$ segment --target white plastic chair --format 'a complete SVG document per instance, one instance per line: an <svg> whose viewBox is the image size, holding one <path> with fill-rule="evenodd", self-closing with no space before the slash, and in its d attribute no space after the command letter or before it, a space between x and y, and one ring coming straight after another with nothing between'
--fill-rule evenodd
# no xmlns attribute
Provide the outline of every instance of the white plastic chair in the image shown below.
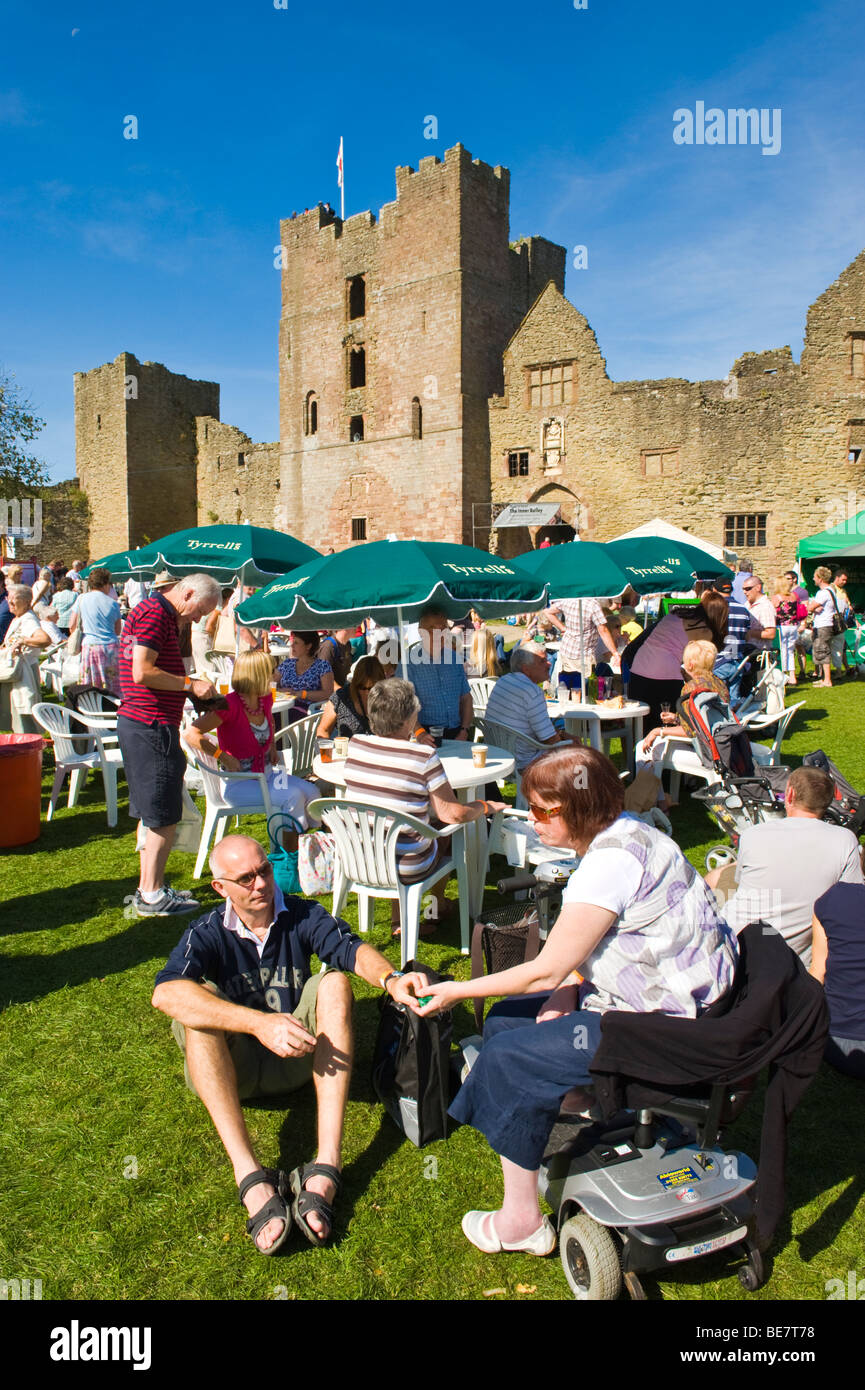
<svg viewBox="0 0 865 1390"><path fill-rule="evenodd" d="M39 668L40 682L54 692L57 696L62 698L63 692L62 667L66 648L65 641L53 645L43 650L43 655L39 662Z"/></svg>
<svg viewBox="0 0 865 1390"><path fill-rule="evenodd" d="M449 825L439 830L414 817L398 814L382 806L360 800L321 798L309 804L309 818L323 821L334 837L336 850L332 907L332 916L339 916L350 892L357 893L360 931L366 934L372 922L374 899L382 898L399 901L401 933L401 966L417 955L421 906L424 895L439 881L455 870L458 877L462 947L464 954L469 948L469 886L462 825ZM408 831L428 842L452 838L453 854L437 862L428 875L419 883L403 884L399 877L396 852L397 840Z"/></svg>
<svg viewBox="0 0 865 1390"><path fill-rule="evenodd" d="M806 704L804 700L796 703L776 714L757 715L744 721L750 740L758 738L762 732L775 729L774 739L770 749L766 749L764 745L752 743L752 751L758 748L762 751L758 758L764 765L777 766L781 764L781 747L788 728L796 712ZM768 760L761 755L768 752Z"/></svg>
<svg viewBox="0 0 865 1390"><path fill-rule="evenodd" d="M234 658L229 655L209 651L206 655L207 669L203 674L214 682L218 680L226 681L230 683L233 670Z"/></svg>
<svg viewBox="0 0 865 1390"><path fill-rule="evenodd" d="M741 723L747 724L751 719L780 714L784 710L786 699L786 684L783 671L774 659L774 653L769 650L758 654L757 661L762 668L761 673L752 691L734 707L736 714Z"/></svg>
<svg viewBox="0 0 865 1390"><path fill-rule="evenodd" d="M72 809L77 803L80 791L90 771L98 769L102 775L105 794L108 827L117 825L117 774L122 768L122 754L116 738L89 723L89 716L80 716L61 706L43 703L35 706L31 712L36 723L50 735L53 742L56 768L46 820L51 821L67 773L71 776L67 804ZM84 732L73 731L73 722Z"/></svg>
<svg viewBox="0 0 865 1390"><path fill-rule="evenodd" d="M551 746L534 738L528 734L496 721L482 717L475 720L476 726L481 731L483 742L489 745L505 749L516 760L517 743L521 744L521 753L528 747L533 754L551 752ZM525 809L527 804L522 792L520 772L515 769L514 776L517 788L516 805L518 809Z"/></svg>
<svg viewBox="0 0 865 1390"><path fill-rule="evenodd" d="M496 683L495 678L483 677L469 678L469 685L472 697L475 717L483 717L492 691Z"/></svg>
<svg viewBox="0 0 865 1390"><path fill-rule="evenodd" d="M288 725L275 733L274 744L286 768L292 775L302 778L309 778L312 772L312 764L317 752L316 730L320 721L320 713L312 713Z"/></svg>
<svg viewBox="0 0 865 1390"><path fill-rule="evenodd" d="M206 809L194 874L196 879L202 876L212 838L215 845L223 838L228 820L232 817L265 814L268 818L273 812L266 776L262 773L248 772L231 773L221 770L213 757L195 752L181 735L181 746L189 764L200 777L206 801ZM260 789L260 799L257 803L237 805L231 794L232 787L247 781L257 781Z"/></svg>

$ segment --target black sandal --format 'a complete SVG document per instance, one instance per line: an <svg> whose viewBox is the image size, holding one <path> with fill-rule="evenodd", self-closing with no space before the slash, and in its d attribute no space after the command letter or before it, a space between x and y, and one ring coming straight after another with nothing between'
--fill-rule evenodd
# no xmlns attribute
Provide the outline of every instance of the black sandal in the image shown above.
<svg viewBox="0 0 865 1390"><path fill-rule="evenodd" d="M285 1175L281 1170L259 1169L246 1176L238 1186L238 1194L241 1205L248 1190L259 1183L266 1183L276 1188L276 1194L265 1202L258 1212L247 1220L246 1228L259 1254L270 1257L285 1243L291 1231L292 1219L286 1198L288 1194ZM280 1219L284 1223L282 1232L268 1249L263 1249L257 1245L257 1236L266 1224L273 1219Z"/></svg>
<svg viewBox="0 0 865 1390"><path fill-rule="evenodd" d="M306 1191L305 1185L309 1178L322 1175L335 1183L334 1203L341 1187L341 1172L331 1164L311 1163L296 1168L291 1174L289 1180L291 1191L294 1197L291 1207L291 1217L312 1245L324 1246L333 1236L333 1204L328 1202L320 1193ZM323 1236L309 1225L308 1216L314 1213L329 1225L328 1233Z"/></svg>

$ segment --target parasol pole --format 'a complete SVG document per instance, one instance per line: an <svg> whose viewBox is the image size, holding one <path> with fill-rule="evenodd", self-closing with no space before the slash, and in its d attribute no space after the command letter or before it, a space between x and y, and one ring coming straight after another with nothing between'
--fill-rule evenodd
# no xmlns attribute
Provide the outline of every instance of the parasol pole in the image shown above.
<svg viewBox="0 0 865 1390"><path fill-rule="evenodd" d="M404 636L402 606L397 606L398 624L398 628L400 655L400 664L402 671L402 678L408 680L406 643Z"/></svg>
<svg viewBox="0 0 865 1390"><path fill-rule="evenodd" d="M580 649L581 703L588 703L588 692L585 668L585 660L583 636L583 606L582 597L578 601L578 638Z"/></svg>

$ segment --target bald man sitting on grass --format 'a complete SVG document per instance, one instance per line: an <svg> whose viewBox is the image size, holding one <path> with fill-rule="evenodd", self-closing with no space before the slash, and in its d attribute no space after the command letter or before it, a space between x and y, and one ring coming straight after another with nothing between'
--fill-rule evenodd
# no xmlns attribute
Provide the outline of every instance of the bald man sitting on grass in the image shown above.
<svg viewBox="0 0 865 1390"><path fill-rule="evenodd" d="M316 901L282 894L273 877L273 868L260 844L249 836L226 836L209 856L214 888L227 903L190 925L157 978L152 1004L172 1018L175 1038L184 1050L187 1086L203 1100L231 1161L240 1199L249 1213L247 1228L260 1254L271 1255L287 1241L293 1220L313 1245L325 1245L333 1229L333 1204L340 1186L342 1135L352 1062L352 991L346 970L383 989L417 1012L415 992L423 993L423 975L401 975L381 953L363 942ZM289 1175L257 1165L240 1102L268 1098L294 1090L312 1078L318 1110L318 1152L314 1163L299 1166ZM309 965L312 953L333 970L312 976Z"/></svg>

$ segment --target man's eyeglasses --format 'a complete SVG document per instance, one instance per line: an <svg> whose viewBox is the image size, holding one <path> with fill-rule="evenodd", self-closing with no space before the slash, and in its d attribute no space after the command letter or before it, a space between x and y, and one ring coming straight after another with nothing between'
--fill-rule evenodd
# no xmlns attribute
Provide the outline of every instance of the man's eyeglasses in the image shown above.
<svg viewBox="0 0 865 1390"><path fill-rule="evenodd" d="M223 878L219 881L234 883L245 888L251 888L259 877L266 880L272 877L273 873L273 866L269 861L265 861L254 869L247 872L235 879Z"/></svg>
<svg viewBox="0 0 865 1390"><path fill-rule="evenodd" d="M563 809L561 805L550 808L545 808L528 802L528 809L535 820L547 822L560 815Z"/></svg>

